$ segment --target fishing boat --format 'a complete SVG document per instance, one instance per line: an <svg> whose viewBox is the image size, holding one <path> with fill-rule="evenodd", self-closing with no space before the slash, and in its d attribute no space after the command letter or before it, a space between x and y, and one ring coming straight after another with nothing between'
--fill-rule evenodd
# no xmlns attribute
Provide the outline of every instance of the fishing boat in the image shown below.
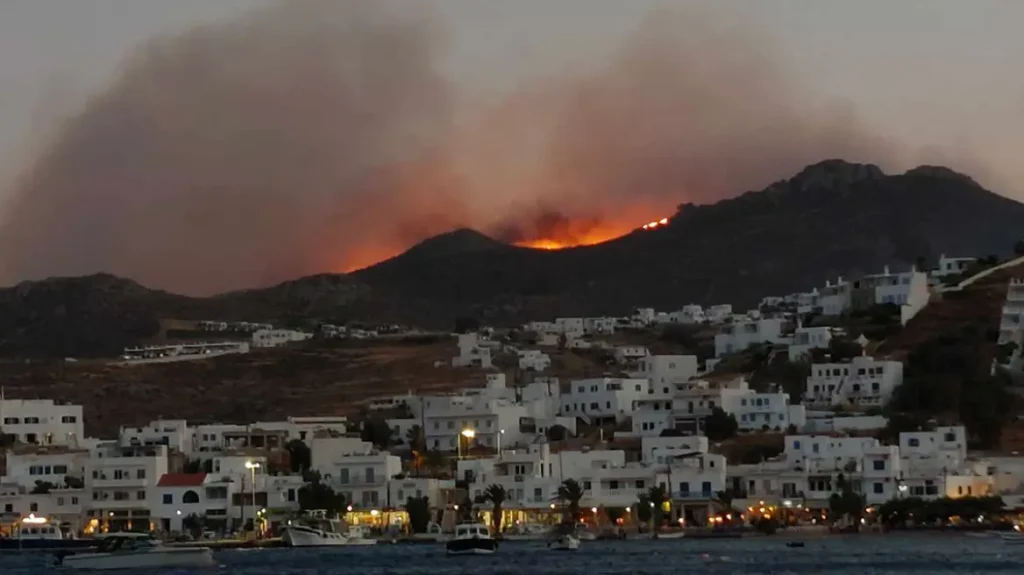
<svg viewBox="0 0 1024 575"><path fill-rule="evenodd" d="M579 549L581 540L573 534L563 534L558 536L554 539L548 542L548 549L558 551L573 551Z"/></svg>
<svg viewBox="0 0 1024 575"><path fill-rule="evenodd" d="M453 555L486 554L494 553L498 547L498 542L490 536L487 526L483 524L474 523L457 525L454 538L446 542L446 554Z"/></svg>
<svg viewBox="0 0 1024 575"><path fill-rule="evenodd" d="M55 554L56 565L63 568L81 570L162 569L212 567L218 566L209 547L166 547L153 540L148 534L132 533L115 533L102 536L99 545L94 551L87 551L78 553L65 551Z"/></svg>
<svg viewBox="0 0 1024 575"><path fill-rule="evenodd" d="M11 537L0 538L0 551L24 551L41 550L50 551L86 549L98 545L98 541L91 539L78 539L69 533L65 533L60 527L45 517L31 514L17 522Z"/></svg>

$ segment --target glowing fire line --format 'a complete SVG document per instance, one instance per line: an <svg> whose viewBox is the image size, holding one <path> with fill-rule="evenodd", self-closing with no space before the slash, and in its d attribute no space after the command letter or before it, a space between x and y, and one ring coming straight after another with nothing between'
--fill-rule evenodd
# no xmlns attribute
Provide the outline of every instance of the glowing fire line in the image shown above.
<svg viewBox="0 0 1024 575"><path fill-rule="evenodd" d="M515 243L520 247L545 250L557 250L575 247L594 245L615 239L624 235L621 231L617 232L602 231L605 233L591 233L583 237L575 237L562 240L551 238L541 238ZM662 227L668 224L670 218L663 218L642 225L639 229L648 231Z"/></svg>

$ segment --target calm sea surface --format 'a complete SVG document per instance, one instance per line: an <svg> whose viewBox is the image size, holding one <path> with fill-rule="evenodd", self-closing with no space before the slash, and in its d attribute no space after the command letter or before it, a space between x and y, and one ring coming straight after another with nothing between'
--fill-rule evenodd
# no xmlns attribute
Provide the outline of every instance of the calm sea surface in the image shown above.
<svg viewBox="0 0 1024 575"><path fill-rule="evenodd" d="M683 540L604 542L584 542L578 552L548 552L542 543L508 542L493 556L446 557L442 545L401 545L307 550L281 549L225 551L216 554L221 564L218 575L317 575L341 573L404 575L474 574L542 575L547 573L612 574L713 574L758 573L785 574L826 573L833 575L979 573L1021 575L1024 571L1024 545L1008 545L999 540L939 535L918 536L874 536L836 537L808 540L804 548L786 548L784 539L770 537L744 540ZM40 575L46 573L68 573L52 567L52 558L45 554L0 554L0 575ZM176 570L146 572L141 574L182 575L212 571Z"/></svg>

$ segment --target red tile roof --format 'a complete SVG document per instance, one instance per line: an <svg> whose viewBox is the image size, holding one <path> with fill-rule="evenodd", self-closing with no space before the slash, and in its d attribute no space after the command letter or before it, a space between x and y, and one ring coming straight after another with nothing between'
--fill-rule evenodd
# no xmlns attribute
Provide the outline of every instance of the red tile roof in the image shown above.
<svg viewBox="0 0 1024 575"><path fill-rule="evenodd" d="M160 477L157 487L196 487L202 485L207 475L206 473L189 474L177 473L168 473Z"/></svg>

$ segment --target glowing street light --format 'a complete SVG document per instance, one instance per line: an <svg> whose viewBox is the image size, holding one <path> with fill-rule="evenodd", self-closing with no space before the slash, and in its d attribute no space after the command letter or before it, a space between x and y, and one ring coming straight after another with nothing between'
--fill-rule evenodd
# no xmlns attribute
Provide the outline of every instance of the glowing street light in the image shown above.
<svg viewBox="0 0 1024 575"><path fill-rule="evenodd" d="M245 463L245 468L249 469L251 474L251 490L253 514L254 528L255 530L255 524L257 512L256 513L255 486L255 477L256 469L261 467L261 463L248 460ZM244 516L243 519L243 526L244 524Z"/></svg>

